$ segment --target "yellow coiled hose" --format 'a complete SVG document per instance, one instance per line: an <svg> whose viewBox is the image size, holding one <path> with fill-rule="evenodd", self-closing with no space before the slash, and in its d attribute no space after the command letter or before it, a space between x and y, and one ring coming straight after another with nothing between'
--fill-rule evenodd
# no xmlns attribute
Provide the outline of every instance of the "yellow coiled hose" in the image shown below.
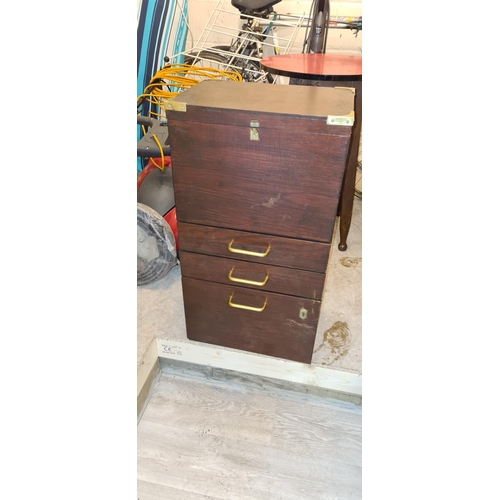
<svg viewBox="0 0 500 500"><path fill-rule="evenodd" d="M195 85L201 81L207 79L217 80L218 79L238 81L242 82L242 76L238 72L232 71L226 71L215 68L205 67L200 67L184 64L168 64L157 72L152 78L148 86L147 85L142 94L137 98L138 108L144 99L154 105L159 112L149 111L149 114L164 119L166 118L166 110L165 105L167 101L173 98L185 90ZM159 168L164 171L164 158L163 151L157 137L153 133L153 138L160 148L162 165L157 165L151 157L151 161Z"/></svg>

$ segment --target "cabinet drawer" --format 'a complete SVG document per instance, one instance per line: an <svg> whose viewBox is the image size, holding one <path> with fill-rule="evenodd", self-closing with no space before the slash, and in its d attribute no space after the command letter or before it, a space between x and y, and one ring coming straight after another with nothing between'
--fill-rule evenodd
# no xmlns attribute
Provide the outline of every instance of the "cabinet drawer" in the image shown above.
<svg viewBox="0 0 500 500"><path fill-rule="evenodd" d="M262 234L252 233L179 222L178 227L180 250L247 261L324 273L325 274L331 246L328 244L288 238L284 238ZM249 252L261 255L266 254L265 256L250 255Z"/></svg>
<svg viewBox="0 0 500 500"><path fill-rule="evenodd" d="M191 253L187 252L182 252L180 257L182 273L183 276L230 285L239 286L257 290L267 291L314 299L321 300L325 274L270 265Z"/></svg>
<svg viewBox="0 0 500 500"><path fill-rule="evenodd" d="M311 362L320 307L320 302L312 300L273 293L251 290L183 277L182 281L187 333L188 339L306 363ZM248 307L254 310L243 309Z"/></svg>

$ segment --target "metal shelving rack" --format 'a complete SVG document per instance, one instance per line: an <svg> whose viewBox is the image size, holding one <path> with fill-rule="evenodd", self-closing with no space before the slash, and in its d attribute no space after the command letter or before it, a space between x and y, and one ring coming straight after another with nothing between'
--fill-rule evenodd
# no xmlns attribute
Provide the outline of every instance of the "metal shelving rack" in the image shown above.
<svg viewBox="0 0 500 500"><path fill-rule="evenodd" d="M208 66L214 63L209 54L216 54L221 61L217 63L219 68L226 71L248 71L254 74L254 81L263 81L268 77L268 73L261 69L259 63L261 57L278 54L288 54L291 50L299 29L303 26L304 16L285 16L281 14L271 14L269 20L241 13L235 7L230 10L224 7L226 0L220 0L211 14L199 38L191 49L174 56L173 60L181 60L179 56L194 55L194 64L200 61ZM269 31L265 39L258 42L261 47L258 55L249 56L242 53L246 44L256 41L256 31L242 29L246 23ZM250 68L242 68L241 63L249 60L255 62ZM238 50L229 50L237 44Z"/></svg>

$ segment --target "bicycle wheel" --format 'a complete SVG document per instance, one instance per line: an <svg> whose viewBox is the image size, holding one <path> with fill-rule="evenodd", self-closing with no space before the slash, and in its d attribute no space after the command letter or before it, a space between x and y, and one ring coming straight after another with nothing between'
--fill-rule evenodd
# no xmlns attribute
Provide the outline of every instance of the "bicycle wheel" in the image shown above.
<svg viewBox="0 0 500 500"><path fill-rule="evenodd" d="M226 56L218 53L206 50L192 52L184 56L184 64L196 67L197 68L204 68L209 70L212 68L217 71L234 71L228 64L228 60ZM204 76L185 74L191 78L202 80L207 79ZM228 51L229 47L218 46L213 48L224 51ZM230 78L226 78L222 75L221 80L230 80Z"/></svg>
<svg viewBox="0 0 500 500"><path fill-rule="evenodd" d="M208 50L197 51L186 55L183 60L185 64L201 68L212 68L222 71L236 71L242 76L242 80L246 82L252 82L275 83L272 75L263 71L257 62L243 58L232 58L229 46L215 46L213 49L227 53L229 55L224 55L214 51ZM205 78L199 77L200 80ZM197 78L195 75L193 78Z"/></svg>

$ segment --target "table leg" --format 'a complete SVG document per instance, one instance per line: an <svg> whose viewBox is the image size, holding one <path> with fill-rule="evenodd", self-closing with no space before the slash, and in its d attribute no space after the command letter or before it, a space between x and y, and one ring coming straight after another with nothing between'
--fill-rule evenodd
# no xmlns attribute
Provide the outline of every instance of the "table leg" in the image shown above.
<svg viewBox="0 0 500 500"><path fill-rule="evenodd" d="M353 87L356 89L355 102L355 120L348 152L341 194L339 202L340 216L340 240L338 248L341 252L347 250L347 239L350 228L354 198L355 183L358 159L362 119L362 81L352 81L350 82L334 82L339 86Z"/></svg>
<svg viewBox="0 0 500 500"><path fill-rule="evenodd" d="M340 241L338 247L341 252L347 250L347 239L351 223L354 198L356 176L361 132L362 114L362 82L360 79L353 81L347 79L350 77L344 76L327 81L301 78L290 78L290 85L322 86L329 87L352 87L356 89L355 102L355 120L348 152L342 187L340 195L339 204L337 212L340 217Z"/></svg>

